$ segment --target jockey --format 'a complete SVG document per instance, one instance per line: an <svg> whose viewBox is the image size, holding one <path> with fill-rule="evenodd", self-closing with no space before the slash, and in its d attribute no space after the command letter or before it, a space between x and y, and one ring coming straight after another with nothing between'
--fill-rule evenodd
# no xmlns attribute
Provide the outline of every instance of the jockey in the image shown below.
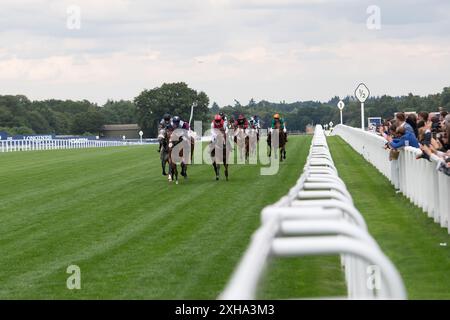
<svg viewBox="0 0 450 320"><path fill-rule="evenodd" d="M257 129L260 129L261 127L260 123L260 119L258 115L254 115L253 120L254 118L255 125Z"/></svg>
<svg viewBox="0 0 450 320"><path fill-rule="evenodd" d="M224 122L224 126L227 127L228 127L228 121L227 117L224 112L220 112L219 114L221 118Z"/></svg>
<svg viewBox="0 0 450 320"><path fill-rule="evenodd" d="M163 117L159 123L159 129L161 130L165 130L172 129L172 121L170 114L166 113ZM163 143L161 138L159 138L159 147L157 151L159 154L161 151L162 143Z"/></svg>
<svg viewBox="0 0 450 320"><path fill-rule="evenodd" d="M218 115L215 115L214 119L211 124L212 140L213 144L215 142L219 133L219 132L226 133L224 134L228 133L228 128L224 119L221 114L216 114Z"/></svg>
<svg viewBox="0 0 450 320"><path fill-rule="evenodd" d="M253 129L258 130L260 129L260 125L259 118L256 116L253 117L252 116L249 122L250 128Z"/></svg>
<svg viewBox="0 0 450 320"><path fill-rule="evenodd" d="M234 129L235 121L234 117L235 116L231 115L230 120L227 124L227 127L230 129Z"/></svg>
<svg viewBox="0 0 450 320"><path fill-rule="evenodd" d="M189 123L186 122L182 120L181 119L179 116L174 116L172 119L171 123L171 127L174 129L180 129L189 130L190 128Z"/></svg>
<svg viewBox="0 0 450 320"><path fill-rule="evenodd" d="M220 112L220 113L215 115L214 119L211 123L211 129L217 129L226 128L226 131L228 131L228 120L224 112ZM218 122L219 120L220 117L220 123ZM218 127L219 126L221 127Z"/></svg>
<svg viewBox="0 0 450 320"><path fill-rule="evenodd" d="M275 129L276 124L279 123L280 123L280 127L283 131L285 134L287 131L287 130L285 122L283 118L282 119L278 113L274 115L272 120L271 129Z"/></svg>
<svg viewBox="0 0 450 320"><path fill-rule="evenodd" d="M166 113L161 120L159 124L160 125L160 129L167 129L171 127L172 118L171 118L170 114Z"/></svg>
<svg viewBox="0 0 450 320"><path fill-rule="evenodd" d="M248 129L249 124L247 119L246 118L243 114L240 114L238 118L235 122L235 126L238 128L246 130L247 129Z"/></svg>
<svg viewBox="0 0 450 320"><path fill-rule="evenodd" d="M272 120L271 131L270 129L271 133L273 129L275 129L277 123L280 123L280 129L282 129L286 136L286 142L288 141L287 138L287 131L286 124L284 119L280 117L280 116L278 113L274 115Z"/></svg>

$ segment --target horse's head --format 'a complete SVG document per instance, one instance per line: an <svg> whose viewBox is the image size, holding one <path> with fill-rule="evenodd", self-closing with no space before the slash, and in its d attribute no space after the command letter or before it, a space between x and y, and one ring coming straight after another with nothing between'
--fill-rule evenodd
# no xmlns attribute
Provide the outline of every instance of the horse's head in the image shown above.
<svg viewBox="0 0 450 320"><path fill-rule="evenodd" d="M275 120L275 129L280 129L281 125L281 122L279 120Z"/></svg>
<svg viewBox="0 0 450 320"><path fill-rule="evenodd" d="M166 129L162 129L159 131L158 138L159 140L163 140L167 138L167 131Z"/></svg>

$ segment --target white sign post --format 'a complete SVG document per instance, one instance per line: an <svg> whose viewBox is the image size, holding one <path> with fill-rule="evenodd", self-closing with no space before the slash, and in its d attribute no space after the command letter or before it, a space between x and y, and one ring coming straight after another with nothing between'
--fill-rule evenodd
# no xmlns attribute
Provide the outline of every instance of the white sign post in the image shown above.
<svg viewBox="0 0 450 320"><path fill-rule="evenodd" d="M194 109L197 105L197 102L194 102L191 107L191 110L189 122L189 128L191 125L191 121L192 123Z"/></svg>
<svg viewBox="0 0 450 320"><path fill-rule="evenodd" d="M359 84L355 91L355 95L358 100L360 101L361 105L361 127L364 131L365 127L364 116L364 103L370 95L370 92L366 85L364 83L360 83L362 84Z"/></svg>
<svg viewBox="0 0 450 320"><path fill-rule="evenodd" d="M340 111L340 124L343 124L343 110L345 106L344 102L341 100L340 102L339 100L338 107Z"/></svg>
<svg viewBox="0 0 450 320"><path fill-rule="evenodd" d="M142 130L140 132L139 130L140 140L141 145L143 142L142 138L143 140L143 134L144 134Z"/></svg>

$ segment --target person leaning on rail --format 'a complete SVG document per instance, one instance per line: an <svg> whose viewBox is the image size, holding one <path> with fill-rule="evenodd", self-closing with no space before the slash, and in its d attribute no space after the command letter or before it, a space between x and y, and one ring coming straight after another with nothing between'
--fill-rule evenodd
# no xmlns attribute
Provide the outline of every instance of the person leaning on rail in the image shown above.
<svg viewBox="0 0 450 320"><path fill-rule="evenodd" d="M441 122L441 126L436 133L436 140L432 136L430 144L425 143L421 143L420 149L422 150L422 156L417 158L430 158L434 154L439 159L439 163L437 169L450 177L450 115L445 113L445 119ZM427 125L429 131L433 131L431 120Z"/></svg>
<svg viewBox="0 0 450 320"><path fill-rule="evenodd" d="M396 132L399 137L394 139L392 137L388 136L389 146L394 149L398 149L404 147L409 146L413 147L418 148L420 147L416 137L415 136L413 132L409 131L408 132L404 125L403 126L397 127Z"/></svg>
<svg viewBox="0 0 450 320"><path fill-rule="evenodd" d="M398 160L399 156L399 151L390 147L389 142L385 144L385 148L390 150L389 155L389 160L391 163L391 179L396 191L399 192L400 185L399 174L399 164ZM396 130L397 128L393 122L388 121L384 124L388 125L386 131L380 130L381 134L388 142L390 137L392 141L392 137L398 138Z"/></svg>
<svg viewBox="0 0 450 320"><path fill-rule="evenodd" d="M414 128L409 124L411 123L406 122L406 118L405 113L401 112L400 112L395 115L395 120L397 128L398 127L404 127L405 131L408 132L409 132L415 135Z"/></svg>

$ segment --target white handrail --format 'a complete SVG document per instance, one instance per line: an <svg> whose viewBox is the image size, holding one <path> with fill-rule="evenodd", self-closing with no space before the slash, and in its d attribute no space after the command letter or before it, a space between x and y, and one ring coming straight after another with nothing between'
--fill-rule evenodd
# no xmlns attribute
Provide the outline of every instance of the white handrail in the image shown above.
<svg viewBox="0 0 450 320"><path fill-rule="evenodd" d="M263 209L261 216L262 225L252 237L250 245L225 289L219 299L255 299L258 283L269 260L274 257L290 255L299 256L314 254L341 254L341 260L345 269L345 276L349 298L357 299L366 298L378 299L383 298L406 299L406 292L401 277L390 261L382 252L375 241L367 231L367 227L363 218L353 204L351 196L342 180L338 176L321 126L317 126L304 172L290 192L276 203ZM382 286L377 290L368 287L367 271L368 263L375 264L380 270Z"/></svg>
<svg viewBox="0 0 450 320"><path fill-rule="evenodd" d="M377 298L405 299L405 288L400 275L390 260L379 250L374 246L364 241L357 241L353 239L342 237L330 236L332 237L307 237L297 238L299 237L278 238L273 241L272 249L275 255L286 256L313 255L322 254L345 253L352 254L360 257L372 264L377 266L382 270L381 274L385 283L388 295ZM359 298L370 298L364 296Z"/></svg>
<svg viewBox="0 0 450 320"><path fill-rule="evenodd" d="M144 144L140 142L120 141L90 140L69 139L54 139L50 140L0 140L0 152L34 151L51 150L71 149L88 148L94 148L115 147L136 145L140 145Z"/></svg>
<svg viewBox="0 0 450 320"><path fill-rule="evenodd" d="M409 147L402 148L398 160L389 161L388 154L383 148L387 141L379 135L343 125L337 125L333 131L333 135L338 135L342 138L356 151L372 164L394 184L413 203L424 210L437 223L442 227L447 227L450 235L450 177L435 169L441 161L436 155L431 155L431 162L423 159L416 160L416 156L421 153L420 149Z"/></svg>

